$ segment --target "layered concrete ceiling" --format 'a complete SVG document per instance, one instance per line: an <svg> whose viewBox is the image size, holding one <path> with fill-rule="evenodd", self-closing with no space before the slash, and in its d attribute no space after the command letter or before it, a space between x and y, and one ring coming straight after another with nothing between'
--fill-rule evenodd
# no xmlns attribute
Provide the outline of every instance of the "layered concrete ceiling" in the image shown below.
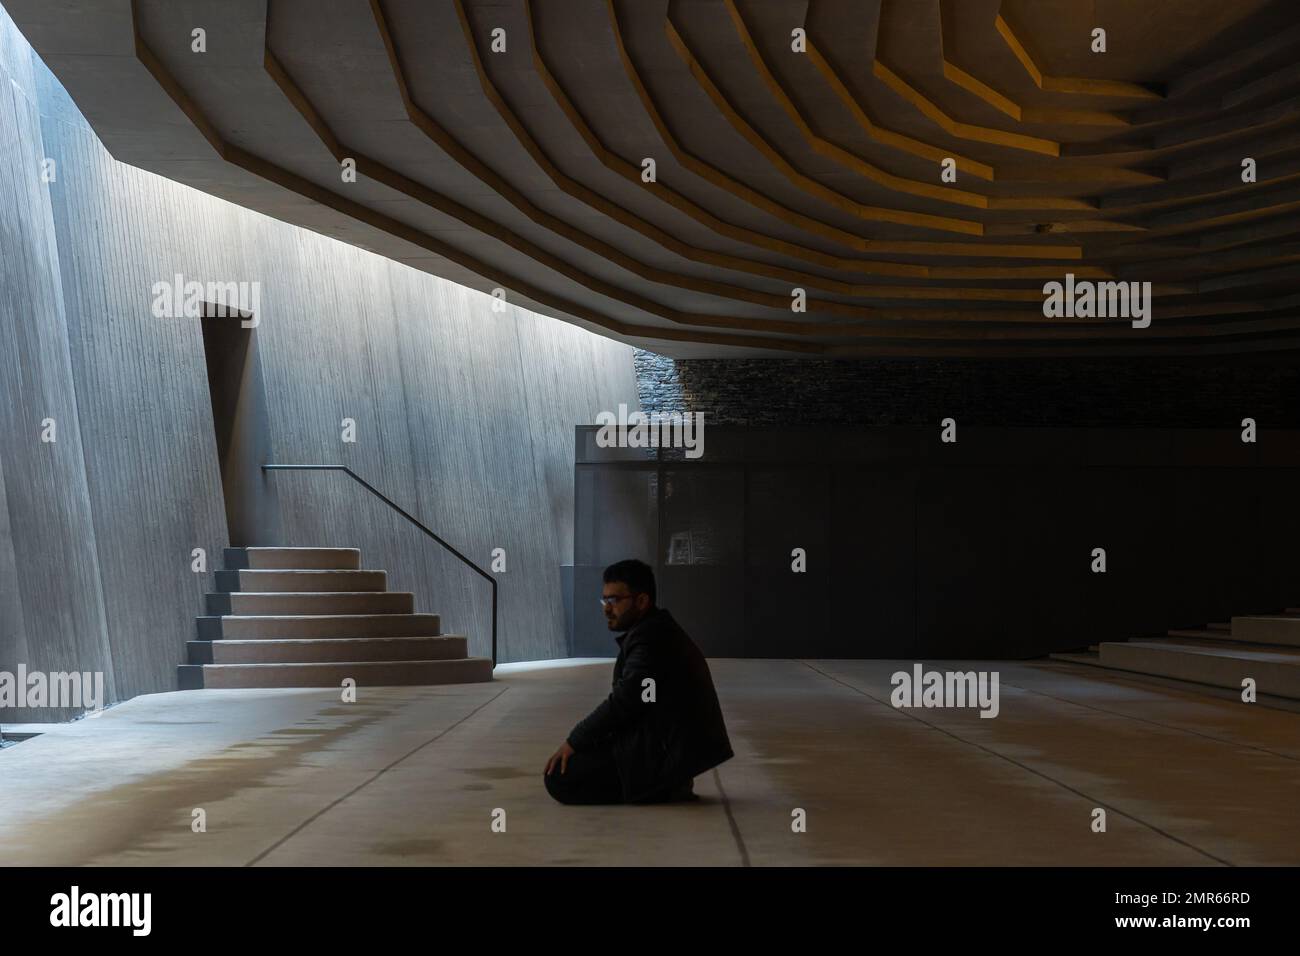
<svg viewBox="0 0 1300 956"><path fill-rule="evenodd" d="M485 291L503 288L509 301L672 356L1031 356L1208 355L1300 349L1300 25L1290 0L486 0L0 0L117 159ZM1078 280L1152 282L1151 326L1119 318L1044 317L1044 284L1070 273ZM1244 159L1255 160L1257 182L1242 182ZM1093 52L1095 28L1105 29L1106 52ZM343 181L345 159L356 160L356 182ZM206 31L206 53L193 50L195 29ZM955 161L956 182L943 181L944 159ZM791 309L802 289L807 311Z"/></svg>

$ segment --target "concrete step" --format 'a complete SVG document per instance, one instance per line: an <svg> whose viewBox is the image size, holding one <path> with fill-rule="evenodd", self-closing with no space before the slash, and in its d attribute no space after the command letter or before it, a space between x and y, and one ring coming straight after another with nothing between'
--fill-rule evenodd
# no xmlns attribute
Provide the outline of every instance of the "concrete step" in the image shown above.
<svg viewBox="0 0 1300 956"><path fill-rule="evenodd" d="M1049 659L1096 666L1100 666L1099 654L1093 653L1069 652L1056 652L1048 655Z"/></svg>
<svg viewBox="0 0 1300 956"><path fill-rule="evenodd" d="M210 593L206 595L207 611L209 615L377 614L409 614L414 612L414 594L409 592L365 591L343 592L260 592Z"/></svg>
<svg viewBox="0 0 1300 956"><path fill-rule="evenodd" d="M372 615L294 615L272 616L255 615L198 617L198 636L200 640L282 638L308 639L435 636L440 634L440 616L436 614L376 614Z"/></svg>
<svg viewBox="0 0 1300 956"><path fill-rule="evenodd" d="M360 550L355 548L250 547L246 548L225 548L224 553L225 569L287 569L294 570L317 569L338 569L353 570L360 569Z"/></svg>
<svg viewBox="0 0 1300 956"><path fill-rule="evenodd" d="M1144 637L1136 639L1140 643L1147 643L1164 645L1204 647L1213 649L1275 651L1283 648L1277 645L1265 645L1242 641L1218 636L1210 637L1170 636L1168 637Z"/></svg>
<svg viewBox="0 0 1300 956"><path fill-rule="evenodd" d="M1230 631L1203 629L1172 629L1163 638L1147 637L1138 638L1138 640L1153 640L1178 642L1185 641L1194 643L1207 642L1222 644L1233 644L1256 643Z"/></svg>
<svg viewBox="0 0 1300 956"><path fill-rule="evenodd" d="M1206 625L1206 629L1221 631L1231 631L1231 621L1226 622L1213 622Z"/></svg>
<svg viewBox="0 0 1300 956"><path fill-rule="evenodd" d="M464 658L456 660L381 662L226 664L183 665L179 667L181 689L316 687L338 689L347 678L355 680L358 687L428 685L492 681L492 664L489 658Z"/></svg>
<svg viewBox="0 0 1300 956"><path fill-rule="evenodd" d="M1267 644L1244 635L1240 632L1212 630L1177 629L1168 631L1165 637L1138 638L1142 640L1178 643L1182 642L1197 643L1206 643L1210 645L1229 646L1249 645L1254 646ZM1278 644L1273 646L1285 647L1294 645Z"/></svg>
<svg viewBox="0 0 1300 956"><path fill-rule="evenodd" d="M1225 645L1213 646L1142 641L1132 641L1124 643L1102 643L1100 658L1103 666L1116 669L1240 690L1245 677L1254 678L1259 693L1300 700L1300 652L1278 647L1262 648Z"/></svg>
<svg viewBox="0 0 1300 956"><path fill-rule="evenodd" d="M1255 616L1232 617L1232 632L1234 638L1255 643L1282 645L1290 647L1300 647L1300 617L1280 615L1272 616Z"/></svg>
<svg viewBox="0 0 1300 956"><path fill-rule="evenodd" d="M291 639L192 641L187 643L189 664L246 664L427 661L461 659L468 656L467 637L443 634L438 636L366 638L342 638L309 640Z"/></svg>
<svg viewBox="0 0 1300 956"><path fill-rule="evenodd" d="M217 590L222 593L245 592L309 592L384 591L387 585L385 571L377 570L270 570L243 569L239 570L220 570L215 573Z"/></svg>

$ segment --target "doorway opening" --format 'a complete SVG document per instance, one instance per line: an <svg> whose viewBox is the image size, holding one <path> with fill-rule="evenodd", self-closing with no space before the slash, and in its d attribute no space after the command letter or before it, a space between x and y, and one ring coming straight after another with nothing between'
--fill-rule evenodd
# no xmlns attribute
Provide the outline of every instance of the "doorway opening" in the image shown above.
<svg viewBox="0 0 1300 956"><path fill-rule="evenodd" d="M272 459L267 404L255 328L248 325L252 314L232 312L223 306L204 303L201 322L210 401L221 475L230 546L239 547L283 544L283 528L274 490L260 466Z"/></svg>

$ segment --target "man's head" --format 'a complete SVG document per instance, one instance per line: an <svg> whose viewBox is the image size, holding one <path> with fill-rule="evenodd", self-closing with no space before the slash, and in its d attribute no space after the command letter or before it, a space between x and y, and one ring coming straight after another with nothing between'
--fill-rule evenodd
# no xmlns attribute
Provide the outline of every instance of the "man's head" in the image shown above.
<svg viewBox="0 0 1300 956"><path fill-rule="evenodd" d="M601 599L608 626L611 631L628 631L655 608L656 592L654 573L650 566L639 560L629 559L614 564L606 568L603 575L603 595Z"/></svg>

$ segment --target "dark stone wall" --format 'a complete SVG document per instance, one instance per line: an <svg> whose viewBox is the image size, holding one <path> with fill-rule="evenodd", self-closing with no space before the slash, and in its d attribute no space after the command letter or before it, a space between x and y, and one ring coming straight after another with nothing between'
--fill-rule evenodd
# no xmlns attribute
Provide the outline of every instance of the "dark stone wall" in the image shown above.
<svg viewBox="0 0 1300 956"><path fill-rule="evenodd" d="M1031 360L673 360L638 349L635 361L641 404L644 411L703 411L707 424L768 425L849 425L936 424L944 417L954 417L961 425L1006 426L1170 427L1240 427L1241 418L1254 417L1259 428L1300 428L1300 369L1294 358L1166 360L1141 359Z"/></svg>

